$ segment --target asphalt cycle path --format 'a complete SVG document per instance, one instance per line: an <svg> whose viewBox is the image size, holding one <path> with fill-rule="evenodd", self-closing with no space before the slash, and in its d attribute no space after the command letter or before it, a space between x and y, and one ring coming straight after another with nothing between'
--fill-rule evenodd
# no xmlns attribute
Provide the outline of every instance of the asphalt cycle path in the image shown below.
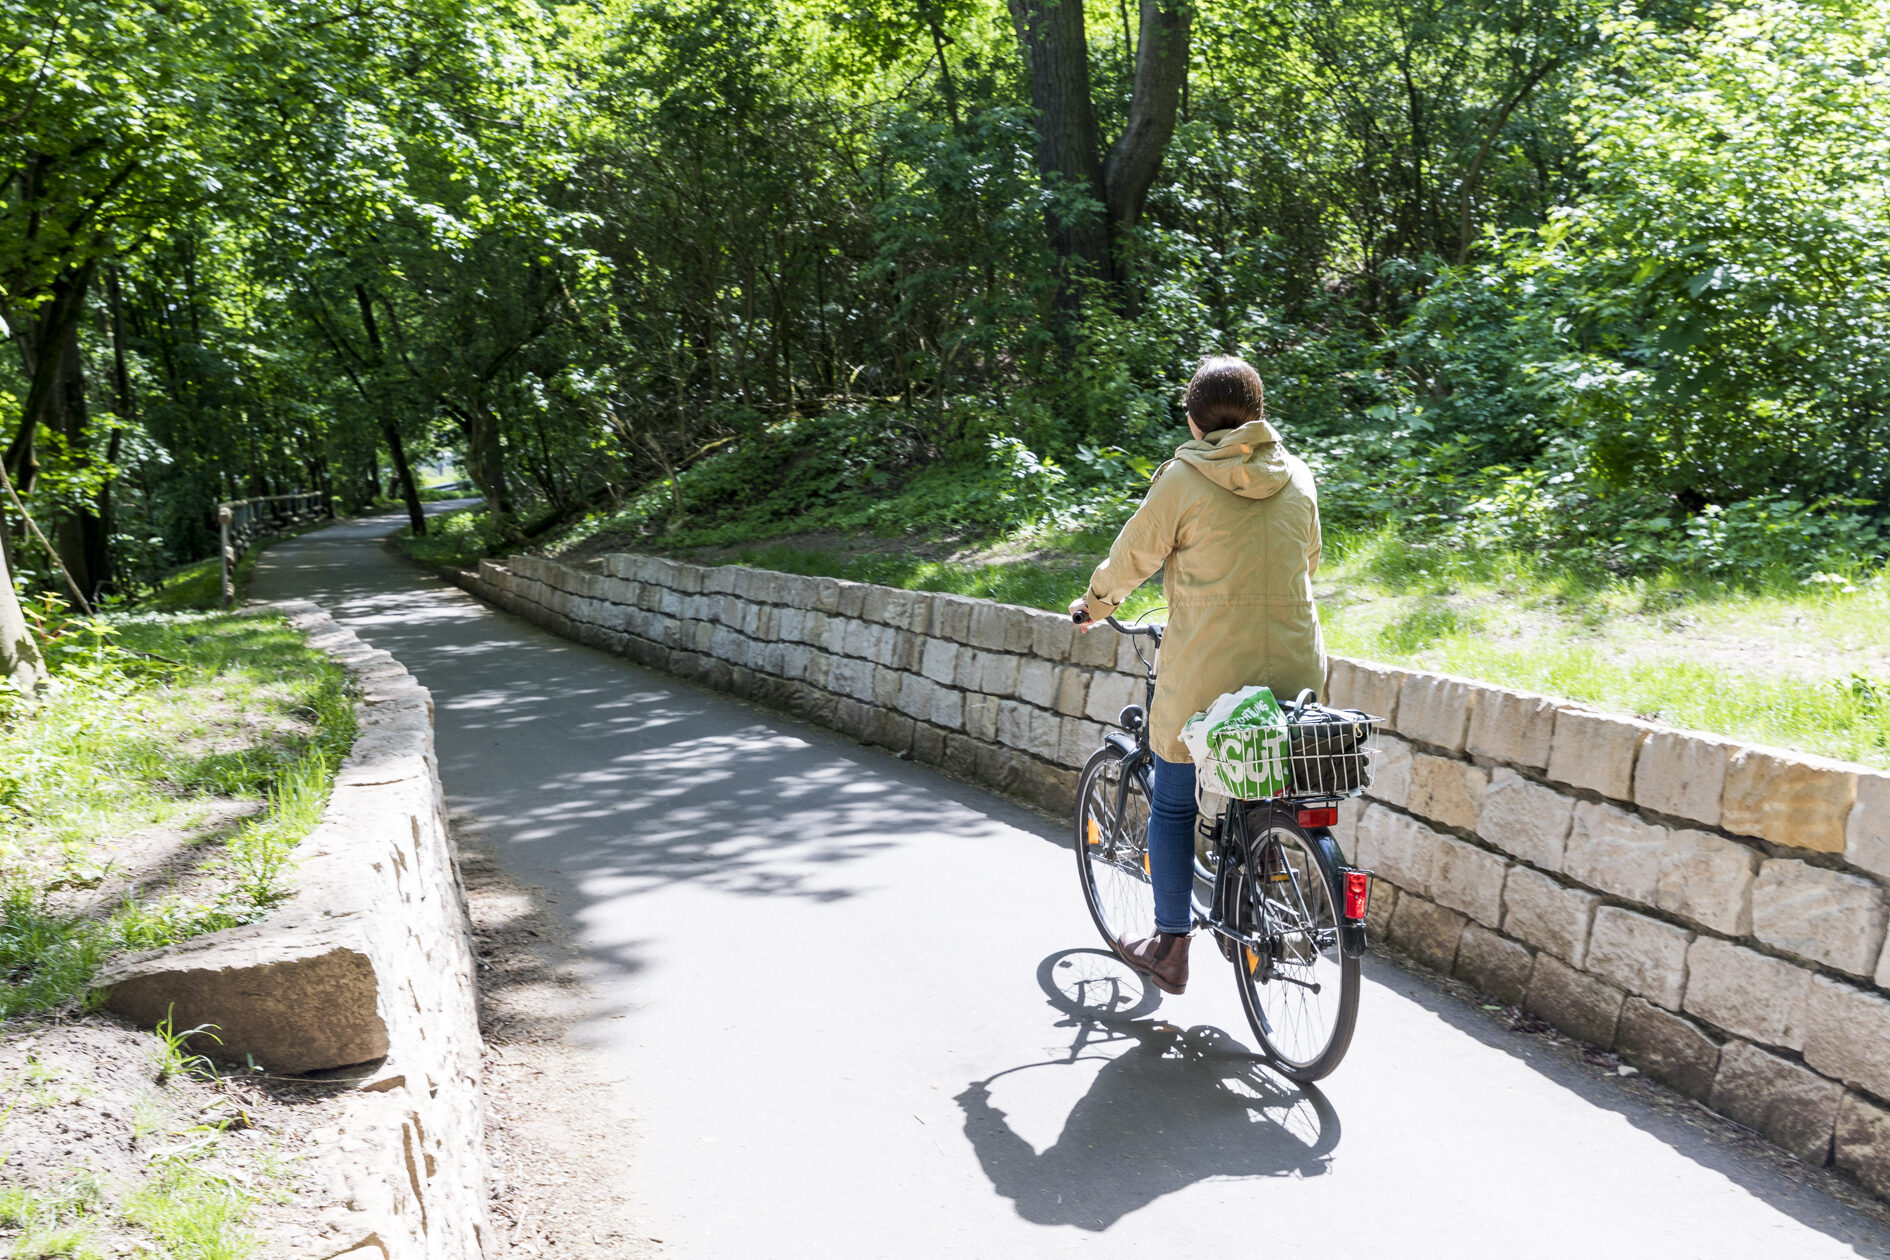
<svg viewBox="0 0 1890 1260"><path fill-rule="evenodd" d="M879 751L553 636L405 564L378 545L396 516L340 524L273 547L255 569L256 598L314 598L373 645L392 651L434 694L441 771L450 808L471 816L515 879L547 889L583 954L590 1008L574 1036L623 1082L623 1158L659 1255L741 1260L805 1257L1174 1257L1187 1252L1243 1256L1804 1258L1890 1255L1890 1230L1787 1175L1778 1162L1495 1022L1420 976L1368 957L1358 1032L1346 1062L1317 1089L1301 1089L1257 1066L1229 967L1202 941L1188 994L1164 998L1104 953L1082 903L1065 825Z"/></svg>

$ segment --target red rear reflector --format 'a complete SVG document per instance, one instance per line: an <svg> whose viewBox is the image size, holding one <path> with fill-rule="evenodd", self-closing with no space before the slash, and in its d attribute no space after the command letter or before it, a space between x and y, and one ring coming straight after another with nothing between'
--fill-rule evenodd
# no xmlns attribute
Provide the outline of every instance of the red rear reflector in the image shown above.
<svg viewBox="0 0 1890 1260"><path fill-rule="evenodd" d="M1298 822L1302 827L1329 827L1336 826L1338 821L1338 809L1334 807L1303 809L1298 811Z"/></svg>
<svg viewBox="0 0 1890 1260"><path fill-rule="evenodd" d="M1366 917L1369 892L1369 875L1362 871L1346 871L1344 877L1344 887L1345 917L1352 920L1360 920Z"/></svg>

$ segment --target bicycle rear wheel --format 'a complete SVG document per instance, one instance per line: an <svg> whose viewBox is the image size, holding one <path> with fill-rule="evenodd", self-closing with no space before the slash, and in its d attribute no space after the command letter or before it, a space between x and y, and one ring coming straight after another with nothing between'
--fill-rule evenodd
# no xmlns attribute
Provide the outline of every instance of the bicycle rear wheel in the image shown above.
<svg viewBox="0 0 1890 1260"><path fill-rule="evenodd" d="M1125 770L1121 751L1107 746L1092 756L1079 777L1075 818L1075 849L1086 904L1100 933L1113 951L1119 940L1132 940L1153 933L1154 903L1146 847L1151 787L1147 766L1141 765Z"/></svg>
<svg viewBox="0 0 1890 1260"><path fill-rule="evenodd" d="M1235 968L1240 999L1255 1033L1276 1069L1300 1083L1318 1080L1336 1068L1349 1047L1356 1021L1360 984L1359 960L1345 955L1341 945L1338 876L1322 844L1287 813L1254 811L1258 824L1249 836L1245 860L1237 873L1231 908L1234 926L1265 947L1246 946L1236 951Z"/></svg>

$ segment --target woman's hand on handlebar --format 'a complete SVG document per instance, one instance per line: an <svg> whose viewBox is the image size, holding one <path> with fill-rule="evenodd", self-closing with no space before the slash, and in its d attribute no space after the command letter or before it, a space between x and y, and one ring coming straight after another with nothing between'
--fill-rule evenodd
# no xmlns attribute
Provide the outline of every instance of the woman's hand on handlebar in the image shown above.
<svg viewBox="0 0 1890 1260"><path fill-rule="evenodd" d="M1073 622L1079 626L1083 633L1087 633L1095 624L1091 618L1087 609L1086 600L1080 597L1071 602L1068 610Z"/></svg>

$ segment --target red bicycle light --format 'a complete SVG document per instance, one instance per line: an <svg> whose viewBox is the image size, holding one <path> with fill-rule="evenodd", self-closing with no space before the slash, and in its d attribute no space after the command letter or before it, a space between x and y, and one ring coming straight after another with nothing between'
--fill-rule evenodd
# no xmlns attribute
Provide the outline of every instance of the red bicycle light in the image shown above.
<svg viewBox="0 0 1890 1260"><path fill-rule="evenodd" d="M1306 827L1331 827L1338 824L1338 809L1334 807L1300 809L1297 814L1299 825Z"/></svg>
<svg viewBox="0 0 1890 1260"><path fill-rule="evenodd" d="M1366 917L1369 894L1369 873L1362 871L1346 871L1344 877L1345 918L1353 920L1361 920Z"/></svg>

